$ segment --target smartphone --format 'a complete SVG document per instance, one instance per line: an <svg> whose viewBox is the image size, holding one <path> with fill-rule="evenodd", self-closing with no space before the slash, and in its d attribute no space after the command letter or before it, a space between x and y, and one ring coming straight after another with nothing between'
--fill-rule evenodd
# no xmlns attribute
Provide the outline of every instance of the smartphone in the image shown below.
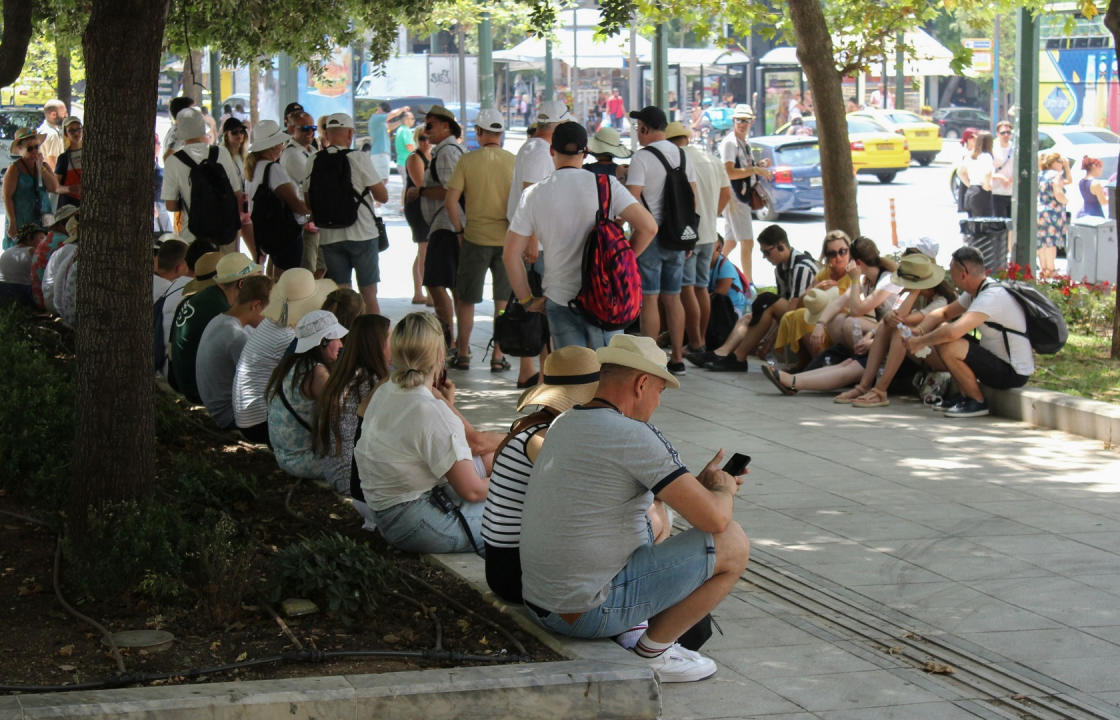
<svg viewBox="0 0 1120 720"><path fill-rule="evenodd" d="M751 456L740 453L734 453L724 466L723 471L733 476L740 476L751 462Z"/></svg>
<svg viewBox="0 0 1120 720"><path fill-rule="evenodd" d="M442 388L446 386L447 376L447 370L443 369L437 379L435 387L438 388Z"/></svg>

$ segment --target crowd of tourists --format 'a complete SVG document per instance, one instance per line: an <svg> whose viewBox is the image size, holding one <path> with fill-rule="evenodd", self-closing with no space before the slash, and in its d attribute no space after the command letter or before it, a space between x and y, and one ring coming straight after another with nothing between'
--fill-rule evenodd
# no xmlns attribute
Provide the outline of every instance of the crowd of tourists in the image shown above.
<svg viewBox="0 0 1120 720"><path fill-rule="evenodd" d="M393 326L377 307L378 253L388 241L376 207L387 200L386 174L367 153L351 151L355 123L344 113L314 121L297 103L287 107L283 124L262 120L249 131L236 115L223 121L220 143L211 145L205 115L177 97L160 195L179 227L159 240L153 258L153 370L185 397L205 407L216 426L271 448L280 469L334 489L393 546L409 552L474 552L484 556L489 587L553 632L578 637L613 637L651 663L663 681L697 681L715 673L716 664L696 651L710 633L710 613L729 592L748 563L750 542L732 514L744 470L719 454L694 473L651 421L664 390L679 388L686 360L713 372L745 372L752 354L778 392L840 391L835 402L877 408L919 371L930 380L930 403L952 418L987 414L983 388L1021 387L1034 369L1024 312L1006 288L988 279L979 253L967 246L954 252L947 271L936 264L937 247L925 240L896 260L881 253L872 239L830 231L818 256L793 248L782 227L771 224L757 237L762 256L776 268L777 292L758 293L750 281L754 237L749 204L753 183L771 172L753 159L747 134L753 111L741 104L718 159L689 145L690 131L653 106L631 112L641 149L631 153L611 126L590 135L561 102L541 103L533 137L514 155L502 149L504 119L487 109L477 116L478 150L463 150L461 124L449 109L433 105L412 133L415 149L403 158L405 215L418 248L416 302L430 296L435 312L412 312ZM474 312L490 273L496 314L517 307L547 319L548 336L539 357L520 357L518 417L507 434L477 430L458 408L451 370L470 370ZM80 179L64 169L44 184L51 193L75 196L45 219L12 212L0 273L4 293L76 323L75 286L80 244ZM13 147L47 178L41 133L20 130ZM492 372L512 367L499 345L489 357ZM673 534L672 515L685 519L692 529ZM19 169L4 181L24 187ZM721 213L729 232L716 234Z"/></svg>

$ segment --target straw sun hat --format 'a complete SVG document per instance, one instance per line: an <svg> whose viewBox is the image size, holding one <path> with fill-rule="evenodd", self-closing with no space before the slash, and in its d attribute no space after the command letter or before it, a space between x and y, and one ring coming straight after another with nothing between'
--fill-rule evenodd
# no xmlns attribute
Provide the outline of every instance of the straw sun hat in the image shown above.
<svg viewBox="0 0 1120 720"><path fill-rule="evenodd" d="M593 398L598 386L600 367L595 351L579 346L566 346L548 355L544 363L541 383L525 391L518 400L517 410L521 411L528 406L540 405L562 412L576 405L587 403Z"/></svg>

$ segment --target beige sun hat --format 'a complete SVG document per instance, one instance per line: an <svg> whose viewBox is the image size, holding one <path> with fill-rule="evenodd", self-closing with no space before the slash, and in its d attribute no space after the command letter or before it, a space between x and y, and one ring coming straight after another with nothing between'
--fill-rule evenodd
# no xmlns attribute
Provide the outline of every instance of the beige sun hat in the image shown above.
<svg viewBox="0 0 1120 720"><path fill-rule="evenodd" d="M838 287L834 286L826 290L819 288L812 288L805 295L802 301L802 305L807 309L806 322L811 325L815 325L819 320L821 315L828 305L839 297L839 291Z"/></svg>
<svg viewBox="0 0 1120 720"><path fill-rule="evenodd" d="M253 262L249 257L242 253L237 252L223 255L219 260L216 266L216 272L214 280L216 284L225 284L235 282L249 276L261 274L263 270L262 266Z"/></svg>
<svg viewBox="0 0 1120 720"><path fill-rule="evenodd" d="M218 264L222 257L221 252L210 252L200 256L196 262L194 279L184 285L183 296L196 293L215 284Z"/></svg>
<svg viewBox="0 0 1120 720"><path fill-rule="evenodd" d="M632 154L631 149L622 143L619 133L612 127L606 126L599 129L588 142L587 149L594 155L609 154L617 158L629 158Z"/></svg>
<svg viewBox="0 0 1120 720"><path fill-rule="evenodd" d="M619 334L612 337L609 345L598 349L596 353L601 365L613 364L634 369L660 378L666 381L668 387L680 388L679 380L669 372L666 366L666 357L664 351L659 347L654 339L644 336L636 336L624 334Z"/></svg>
<svg viewBox="0 0 1120 720"><path fill-rule="evenodd" d="M268 304L261 315L281 325L293 327L308 313L321 308L327 296L337 288L336 284L328 279L315 280L314 276L310 271L303 268L292 268L282 273L273 287Z"/></svg>
<svg viewBox="0 0 1120 720"><path fill-rule="evenodd" d="M893 282L902 287L914 290L922 290L932 288L940 284L944 279L945 271L926 255L921 253L913 253L902 257L899 262L899 266L893 274Z"/></svg>
<svg viewBox="0 0 1120 720"><path fill-rule="evenodd" d="M33 128L19 128L15 132L11 147L14 152L17 145L21 146L32 139L37 139L41 144L46 138L46 133L39 133Z"/></svg>
<svg viewBox="0 0 1120 720"><path fill-rule="evenodd" d="M595 352L583 346L566 346L549 354L544 363L541 383L525 391L518 400L517 410L522 411L525 407L536 405L545 406L560 412L566 411L575 405L590 402L598 387L600 364Z"/></svg>
<svg viewBox="0 0 1120 720"><path fill-rule="evenodd" d="M750 104L737 104L734 109L732 114L732 118L740 118L755 119L755 113Z"/></svg>

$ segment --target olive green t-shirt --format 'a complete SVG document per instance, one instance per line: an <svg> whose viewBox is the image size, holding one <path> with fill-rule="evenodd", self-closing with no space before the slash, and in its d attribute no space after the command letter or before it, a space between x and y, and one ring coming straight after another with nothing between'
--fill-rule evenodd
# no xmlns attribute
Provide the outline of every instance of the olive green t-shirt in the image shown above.
<svg viewBox="0 0 1120 720"><path fill-rule="evenodd" d="M175 387L193 402L201 403L196 381L195 366L199 343L209 321L230 308L224 292L217 286L210 286L182 300L176 310L170 334L169 350L171 371Z"/></svg>

